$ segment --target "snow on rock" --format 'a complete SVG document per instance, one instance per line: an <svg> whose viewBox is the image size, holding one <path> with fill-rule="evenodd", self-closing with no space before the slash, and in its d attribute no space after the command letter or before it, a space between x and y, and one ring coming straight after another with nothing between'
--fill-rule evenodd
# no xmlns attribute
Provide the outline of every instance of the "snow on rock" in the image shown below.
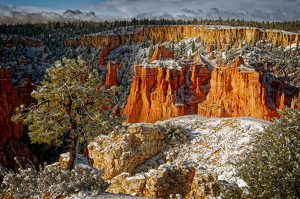
<svg viewBox="0 0 300 199"><path fill-rule="evenodd" d="M162 121L158 121L154 124L144 123L140 123L129 125L128 129L118 134L113 133L101 136L89 146L89 154L96 168L106 168L105 173L106 178L111 185L107 190L112 193L117 193L121 192L137 196L158 197L167 197L171 194L180 194L186 198L193 197L204 198L208 196L217 196L219 193L218 184L218 180L224 180L228 182L236 182L241 186L246 185L243 181L234 177L235 169L229 162L234 161L237 157L241 157L245 151L251 150L252 140L251 135L258 133L263 130L263 127L271 123L267 121L248 117L224 118L211 118L194 115L189 115ZM173 128L169 126L175 127L173 134L168 134L165 128Z"/></svg>
<svg viewBox="0 0 300 199"><path fill-rule="evenodd" d="M240 156L247 150L251 149L251 137L255 132L259 132L263 130L263 126L270 124L270 122L263 120L246 117L226 118L207 118L199 116L184 116L182 117L175 118L165 121L155 123L158 124L165 124L169 122L187 129L191 137L191 141L183 146L181 146L181 149L175 161L181 162L182 161L191 161L197 163L201 167L205 168L209 171L218 175L218 179L233 182L237 180L232 178L234 173L233 167L229 164L229 161L234 161L235 158Z"/></svg>

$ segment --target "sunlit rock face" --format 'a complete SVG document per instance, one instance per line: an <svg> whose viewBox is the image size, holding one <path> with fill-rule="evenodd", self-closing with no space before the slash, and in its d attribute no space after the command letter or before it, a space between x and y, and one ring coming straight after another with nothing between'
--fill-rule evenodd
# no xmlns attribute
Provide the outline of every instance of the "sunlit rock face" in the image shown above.
<svg viewBox="0 0 300 199"><path fill-rule="evenodd" d="M128 122L132 123L139 122L154 122L158 120L163 120L178 116L189 114L197 114L197 104L202 101L207 94L207 90L204 86L209 83L210 76L210 72L207 67L208 66L197 59L194 60L189 60L179 67L175 66L170 66L162 67L160 62L152 62L151 65L142 66L136 65L135 68L135 73L127 104L124 111Z"/></svg>
<svg viewBox="0 0 300 199"><path fill-rule="evenodd" d="M288 46L300 40L299 35L300 34L274 30L267 30L255 28L237 27L215 26L203 26L199 25L195 26L145 26L141 28L136 28L133 30L118 31L114 34L106 33L91 35L86 35L66 40L64 45L71 46L76 46L80 45L84 46L101 47L103 48L103 58L107 56L109 51L123 45L128 41L135 42L142 42L145 37L149 40L154 40L157 42L162 42L175 40L179 41L185 39L197 37L206 42L208 51L211 52L215 41L216 41L218 48L224 50L226 45L233 44L236 42L240 42L244 39L249 44L251 41L256 42L260 40L267 40L272 42L276 46L281 46L279 45ZM104 63L102 58L99 63ZM227 40L231 37L231 41Z"/></svg>
<svg viewBox="0 0 300 199"><path fill-rule="evenodd" d="M174 60L174 56L172 52L167 48L163 46L160 46L156 47L156 48L150 61L148 62L154 62L152 61L159 60L169 58L173 58Z"/></svg>
<svg viewBox="0 0 300 199"><path fill-rule="evenodd" d="M274 117L278 116L277 109L283 109L284 106L291 106L293 100L298 95L294 92L285 92L284 86L271 72L257 71L244 65L244 61L242 57L238 57L232 66L224 66L216 67L212 70L211 74L206 64L202 63L196 55L193 59L188 60L181 66L168 66L160 67L161 62L155 61L147 65L135 66L135 73L128 101L124 111L127 121L131 123L142 122L154 122L160 120L165 120L174 117L191 114L197 114L205 116L218 117L232 117L247 116L270 120Z"/></svg>
<svg viewBox="0 0 300 199"><path fill-rule="evenodd" d="M248 116L268 120L278 116L277 109L283 109L284 106L291 106L293 99L297 97L297 93L293 92L286 94L283 84L270 72L259 72L244 66L244 62L241 57L237 57L233 66L223 66L214 68L211 75L210 83L211 87L206 99L203 103L199 103L198 108L198 114L200 115L218 117L231 117Z"/></svg>

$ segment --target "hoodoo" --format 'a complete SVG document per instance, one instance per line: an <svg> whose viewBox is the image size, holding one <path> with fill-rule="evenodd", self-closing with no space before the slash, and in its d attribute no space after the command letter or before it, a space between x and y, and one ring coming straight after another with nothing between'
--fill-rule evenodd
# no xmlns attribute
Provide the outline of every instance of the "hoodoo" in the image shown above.
<svg viewBox="0 0 300 199"><path fill-rule="evenodd" d="M135 66L135 73L127 104L125 108L124 113L129 123L144 122L153 122L179 116L190 114L197 114L205 116L218 117L232 117L247 116L270 120L278 115L277 110L283 107L283 105L290 106L294 97L297 97L295 93L287 95L284 90L284 85L269 71L258 71L253 68L244 65L245 63L241 56L237 57L232 66L223 66L217 67L212 70L211 75L206 64L202 63L200 57L196 55L193 59L185 60L181 66L165 65L163 61L150 64L139 65ZM151 60L158 56L160 51L158 47ZM164 47L163 51L168 52Z"/></svg>
<svg viewBox="0 0 300 199"><path fill-rule="evenodd" d="M197 114L197 104L202 101L206 95L207 89L204 87L209 83L210 73L206 64L200 62L199 57L192 61L186 61L182 66L164 65L169 63L159 62L146 65L135 65L135 73L127 104L124 111L128 122L132 123L141 122L154 122L158 120L163 120L178 116L189 114Z"/></svg>

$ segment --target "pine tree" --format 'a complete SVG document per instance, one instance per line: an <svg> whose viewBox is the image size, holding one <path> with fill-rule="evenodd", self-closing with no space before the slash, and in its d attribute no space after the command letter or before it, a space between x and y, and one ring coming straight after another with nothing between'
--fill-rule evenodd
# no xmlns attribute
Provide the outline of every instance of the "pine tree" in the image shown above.
<svg viewBox="0 0 300 199"><path fill-rule="evenodd" d="M195 47L195 41L193 39L192 44L192 52L195 52L196 48Z"/></svg>
<svg viewBox="0 0 300 199"><path fill-rule="evenodd" d="M74 163L78 151L79 141L87 141L100 134L107 133L113 130L113 128L121 122L121 118L116 114L119 109L120 104L114 93L121 91L115 86L108 90L102 85L97 70L91 72L87 63L79 56L78 60L70 60L66 59L56 62L54 67L48 68L45 78L33 93L32 91L32 97L36 98L37 103L25 109L23 105L18 109L16 114L13 119L15 121L20 121L29 126L29 137L33 143L50 143L61 144L59 137L68 132L71 138L70 157L67 169L72 170L74 167Z"/></svg>
<svg viewBox="0 0 300 199"><path fill-rule="evenodd" d="M146 35L144 32L143 39L143 43L142 47L144 48L148 47L148 40Z"/></svg>
<svg viewBox="0 0 300 199"><path fill-rule="evenodd" d="M152 40L152 45L155 45L156 43L156 39L154 34Z"/></svg>

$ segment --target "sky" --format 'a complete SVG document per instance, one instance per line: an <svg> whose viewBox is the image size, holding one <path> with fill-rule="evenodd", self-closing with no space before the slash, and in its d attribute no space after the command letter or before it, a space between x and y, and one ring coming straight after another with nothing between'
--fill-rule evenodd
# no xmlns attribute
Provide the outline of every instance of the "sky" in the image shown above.
<svg viewBox="0 0 300 199"><path fill-rule="evenodd" d="M33 16L39 18L37 13L40 13L41 19L49 20L53 19L68 20L74 17L77 19L95 20L114 19L129 19L133 17L142 18L157 18L190 19L196 18L201 19L209 18L214 19L221 17L226 19L230 18L267 21L300 20L300 0L0 0L0 20L2 15L8 17L12 20L25 20L27 16L32 20ZM81 12L64 12L68 9L73 10L80 10ZM30 14L35 13L35 15Z"/></svg>
<svg viewBox="0 0 300 199"><path fill-rule="evenodd" d="M88 4L98 3L102 1L100 0L55 0L0 0L0 1L2 4L6 4L18 6L23 6L38 7L45 8L53 10L60 9L64 10L65 9L79 9L83 7Z"/></svg>

